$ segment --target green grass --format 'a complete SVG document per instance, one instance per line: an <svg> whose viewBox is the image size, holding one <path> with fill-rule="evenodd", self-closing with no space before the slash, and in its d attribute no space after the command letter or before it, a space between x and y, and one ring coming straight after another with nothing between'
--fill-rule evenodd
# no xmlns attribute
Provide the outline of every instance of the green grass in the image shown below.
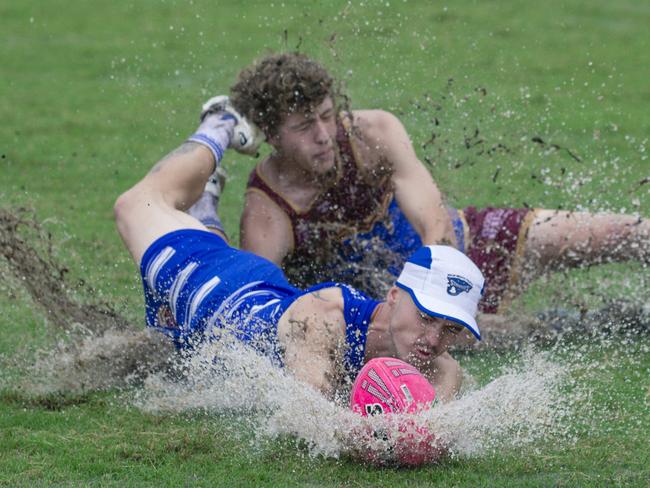
<svg viewBox="0 0 650 488"><path fill-rule="evenodd" d="M102 2L25 0L0 4L0 205L33 207L47 230L53 233L57 258L69 268L68 281L74 290L81 279L133 321L141 319L142 298L137 274L114 229L111 205L117 196L141 177L158 158L178 145L194 128L200 103L213 94L226 92L241 67L269 50L300 49L324 62L344 83L354 107L388 109L400 115L422 159L432 160L432 172L453 205L494 205L610 209L649 215L648 185L638 185L648 174L647 138L650 131L650 64L642 61L649 48L650 6L640 1L506 2L461 0L444 5L436 2L228 2L155 0ZM648 352L638 349L646 380L631 375L633 366L624 362L600 378L589 379L594 389L616 391L609 427L581 433L575 446L542 446L538 452L495 454L414 471L376 470L344 460L309 460L302 451L280 441L251 456L219 418L151 416L111 401L111 395L93 394L58 404L37 404L8 391L0 397L0 485L102 484L151 485L161 484L355 486L452 484L462 486L509 486L643 485L650 476L647 465L650 421L631 434L629 421L613 414L618 409L648 419ZM52 341L44 331L45 314L34 305L0 263L3 276L0 297L0 354L11 355ZM559 276L540 283L521 302L527 308L558 301L551 289L597 280L614 272L640 282L639 298L648 301L648 289L633 265ZM247 173L255 161L233 153L224 163L230 175L221 208L222 220L235 242ZM462 359L471 370L488 359L470 354ZM534 136L562 148L554 151L531 141ZM496 367L506 360L492 355ZM435 144L425 144L435 131Z"/></svg>
<svg viewBox="0 0 650 488"><path fill-rule="evenodd" d="M227 419L205 415L153 416L124 406L105 393L78 397L48 397L32 401L11 393L2 394L3 414L1 418L0 480L10 485L112 483L125 482L129 485L188 484L227 486L427 486L431 483L450 483L455 486L642 486L648 475L647 457L648 411L647 402L639 401L639 384L624 382L625 378L636 378L637 361L626 360L612 368L603 368L594 384L600 393L584 406L592 409L578 415L581 423L575 427L578 438L575 445L543 443L535 453L494 452L473 460L448 460L438 467L413 470L382 469L360 466L347 460L311 459L289 442L277 441L251 448L248 435L234 436ZM493 373L498 366L491 351L462 358ZM590 358L606 362L611 350L604 354L592 354ZM622 401L625 405L625 417L620 410ZM644 383L648 388L646 367ZM593 430L594 421L601 429Z"/></svg>

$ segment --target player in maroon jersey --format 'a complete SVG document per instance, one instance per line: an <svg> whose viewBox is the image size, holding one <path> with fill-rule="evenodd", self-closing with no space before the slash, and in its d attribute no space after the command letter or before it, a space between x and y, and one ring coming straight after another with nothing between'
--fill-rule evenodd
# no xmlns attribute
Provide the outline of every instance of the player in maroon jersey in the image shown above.
<svg viewBox="0 0 650 488"><path fill-rule="evenodd" d="M304 286L326 278L346 281L379 297L386 290L369 288L380 281L367 279L367 270L387 272L386 287L399 272L406 258L423 244L448 243L463 251L477 264L486 277L487 285L480 310L490 313L499 312L536 277L551 270L629 259L650 260L650 221L635 216L538 209L477 208L448 209L431 175L418 159L404 126L393 114L380 110L340 110L332 78L321 65L300 53L269 55L241 72L237 83L231 89L231 103L245 118L257 125L274 151L257 164L250 176L241 223L241 246L282 266L292 282Z"/></svg>

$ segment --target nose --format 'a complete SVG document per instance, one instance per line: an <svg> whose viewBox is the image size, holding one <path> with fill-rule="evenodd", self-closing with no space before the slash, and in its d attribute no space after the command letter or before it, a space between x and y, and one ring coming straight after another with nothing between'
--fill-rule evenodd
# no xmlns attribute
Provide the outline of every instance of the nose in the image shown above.
<svg viewBox="0 0 650 488"><path fill-rule="evenodd" d="M431 347L436 347L441 343L442 333L442 326L438 324L428 324L425 328L424 339L427 345Z"/></svg>
<svg viewBox="0 0 650 488"><path fill-rule="evenodd" d="M315 141L319 144L325 144L329 142L330 138L328 128L326 123L319 119L315 121L314 128L314 133Z"/></svg>

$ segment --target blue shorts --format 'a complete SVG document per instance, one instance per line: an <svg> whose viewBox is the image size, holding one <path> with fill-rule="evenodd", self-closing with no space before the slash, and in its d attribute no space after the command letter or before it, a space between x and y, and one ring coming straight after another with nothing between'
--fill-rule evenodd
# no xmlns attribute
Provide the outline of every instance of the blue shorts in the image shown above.
<svg viewBox="0 0 650 488"><path fill-rule="evenodd" d="M214 339L225 330L231 332L238 340L250 344L261 352L279 360L277 341L277 322L289 305L304 292L289 284L281 270L273 263L251 253L232 248L219 236L203 230L184 229L168 233L157 240L146 250L141 263L141 273L144 289L147 324L172 338L179 349L207 340Z"/></svg>

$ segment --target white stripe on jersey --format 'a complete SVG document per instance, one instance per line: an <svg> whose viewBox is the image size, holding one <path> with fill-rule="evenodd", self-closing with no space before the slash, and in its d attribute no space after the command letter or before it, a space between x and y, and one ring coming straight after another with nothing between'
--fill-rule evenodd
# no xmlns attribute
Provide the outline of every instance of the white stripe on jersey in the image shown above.
<svg viewBox="0 0 650 488"><path fill-rule="evenodd" d="M256 318L257 313L268 307L272 305L276 305L275 310L268 317L274 317L280 307L281 301L279 298L269 300L267 303L251 307L250 313L245 322L245 326L249 326L248 325L250 321Z"/></svg>
<svg viewBox="0 0 650 488"><path fill-rule="evenodd" d="M280 300L279 298L275 298L270 300L266 303L262 305L258 305L251 307L250 313L251 317L257 314L257 313L271 305L278 303Z"/></svg>
<svg viewBox="0 0 650 488"><path fill-rule="evenodd" d="M186 315L186 323L191 323L194 315L201 303L205 298L221 281L220 276L215 276L203 284L194 294L188 304L189 311Z"/></svg>
<svg viewBox="0 0 650 488"><path fill-rule="evenodd" d="M266 304L255 311L258 312L267 305L278 302L278 298L282 298L282 295L276 293L266 289L245 293L247 290L260 284L263 281L255 281L244 286L238 289L226 298L215 312L210 317L206 323L206 334L210 334L218 320L230 318L240 304L242 303L242 298L253 296L260 294L265 294L272 295L273 298Z"/></svg>
<svg viewBox="0 0 650 488"><path fill-rule="evenodd" d="M262 281L255 281L243 286L224 299L224 300L219 307L213 316L214 317L220 314L227 308L231 308L231 302L239 298L239 294L244 292L249 289L262 283Z"/></svg>
<svg viewBox="0 0 650 488"><path fill-rule="evenodd" d="M238 311L239 307L247 300L252 297L261 296L265 295L273 297L269 299L276 299L282 296L278 294L269 290L257 290L250 292L246 293L239 296L235 302L226 310L225 318L229 318Z"/></svg>
<svg viewBox="0 0 650 488"><path fill-rule="evenodd" d="M158 274L160 270L166 263L176 252L172 247L167 246L160 252L158 254L155 259L150 261L145 272L147 282L152 292L156 293L156 289L155 287Z"/></svg>
<svg viewBox="0 0 650 488"><path fill-rule="evenodd" d="M170 308L173 315L179 325L181 323L176 313L177 303L181 290L186 283L191 274L199 265L195 262L191 262L179 273L178 273L171 286L168 299ZM182 326L182 328L188 327L189 323L185 322Z"/></svg>

